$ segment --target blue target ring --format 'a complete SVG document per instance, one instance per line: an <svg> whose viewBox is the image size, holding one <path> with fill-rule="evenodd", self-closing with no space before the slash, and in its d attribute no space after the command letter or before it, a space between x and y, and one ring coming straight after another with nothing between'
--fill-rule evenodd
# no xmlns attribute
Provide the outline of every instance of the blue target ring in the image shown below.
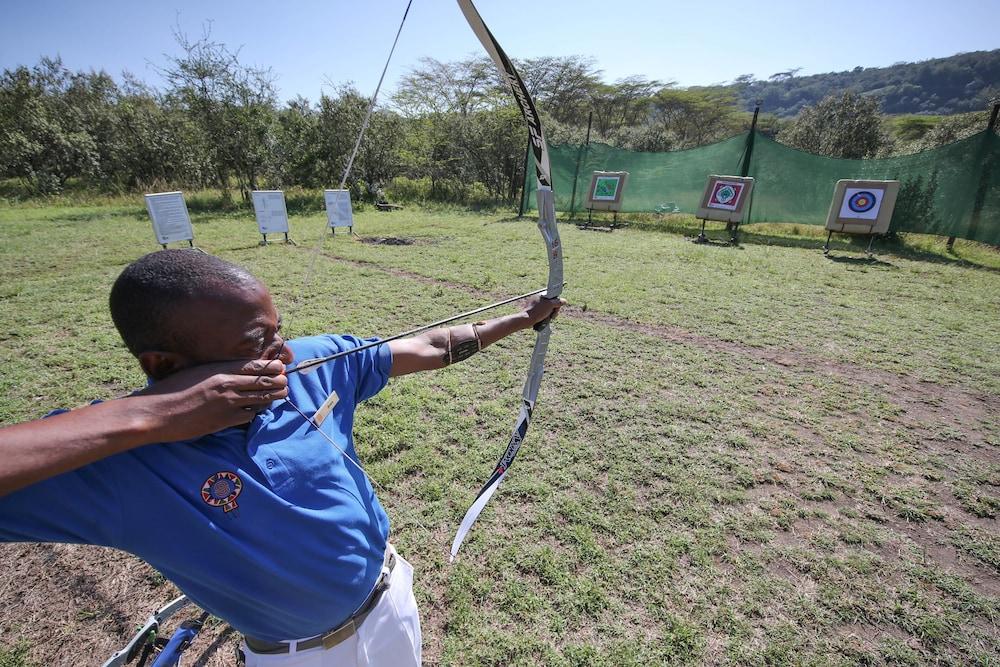
<svg viewBox="0 0 1000 667"><path fill-rule="evenodd" d="M876 205L877 201L875 194L869 191L863 191L853 194L848 201L848 206L852 212L863 213L869 211Z"/></svg>

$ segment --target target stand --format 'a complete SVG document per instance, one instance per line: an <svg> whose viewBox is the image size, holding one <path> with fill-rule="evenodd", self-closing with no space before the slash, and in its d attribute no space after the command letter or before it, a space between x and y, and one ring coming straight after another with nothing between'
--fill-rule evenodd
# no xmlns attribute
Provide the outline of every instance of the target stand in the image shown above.
<svg viewBox="0 0 1000 667"><path fill-rule="evenodd" d="M839 233L864 236L869 236L869 242L865 252L871 260L874 256L872 249L875 238L888 232L893 211L900 187L900 181L848 180L844 179L837 182L826 225L828 236L823 247L823 256L829 256L832 233Z"/></svg>
<svg viewBox="0 0 1000 667"><path fill-rule="evenodd" d="M753 177L710 175L699 207L696 213L696 218L701 220L701 228L698 236L691 240L696 243L710 243L705 233L705 225L708 220L725 222L732 235L729 242L735 246L738 242L738 229L751 200L754 182Z"/></svg>
<svg viewBox="0 0 1000 667"><path fill-rule="evenodd" d="M262 191L256 190L251 193L259 232L263 238L259 243L260 247L269 245L267 235L282 233L286 244L297 245L289 236L290 230L284 193L278 190L270 191Z"/></svg>
<svg viewBox="0 0 1000 667"><path fill-rule="evenodd" d="M629 172L594 171L587 199L588 218L586 224L578 225L579 229L611 232L625 224L619 222L617 216L622 207L623 194L629 178ZM613 211L613 220L610 226L592 226L592 215L594 210Z"/></svg>
<svg viewBox="0 0 1000 667"><path fill-rule="evenodd" d="M205 252L193 245L193 230L190 218L182 192L153 193L144 195L145 201L157 241L166 250L169 243L187 241L188 248Z"/></svg>
<svg viewBox="0 0 1000 667"><path fill-rule="evenodd" d="M349 235L358 236L353 231L353 212L349 190L324 190L324 200L328 223L332 236L336 236L336 227L347 227Z"/></svg>
<svg viewBox="0 0 1000 667"><path fill-rule="evenodd" d="M290 238L288 232L284 232L284 240L285 244L298 245L295 241ZM259 243L260 246L264 246L269 245L270 242L267 237L267 234L262 232L262 239Z"/></svg>

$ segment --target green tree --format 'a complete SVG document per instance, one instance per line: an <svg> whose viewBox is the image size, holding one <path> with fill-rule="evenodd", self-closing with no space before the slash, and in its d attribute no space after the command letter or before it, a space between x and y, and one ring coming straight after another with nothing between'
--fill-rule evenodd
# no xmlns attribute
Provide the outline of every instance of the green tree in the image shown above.
<svg viewBox="0 0 1000 667"><path fill-rule="evenodd" d="M613 84L603 84L596 86L591 95L591 104L594 115L594 126L600 136L608 136L622 128L638 124L646 118L650 105L652 95L664 85L659 82L640 76L631 76L620 80Z"/></svg>
<svg viewBox="0 0 1000 667"><path fill-rule="evenodd" d="M23 66L4 71L0 79L0 176L19 179L33 191L43 194L55 193L62 189L69 178L96 174L100 166L100 152L94 137L87 131L85 111L74 104L74 99L82 96L80 89L88 86L87 76L70 73L58 59L43 58L39 64L30 69ZM103 87L108 81L104 75L96 75Z"/></svg>
<svg viewBox="0 0 1000 667"><path fill-rule="evenodd" d="M319 114L309 101L302 97L298 97L288 103L286 107L278 112L276 121L274 158L271 163L271 178L276 186L296 184L306 187L323 187L324 183L320 177L317 164L320 159L319 141Z"/></svg>
<svg viewBox="0 0 1000 667"><path fill-rule="evenodd" d="M523 156L526 134L517 109L492 62L484 57L449 63L425 59L401 80L393 101L404 117L407 134L398 149L405 175L412 178L429 177L429 196L443 201L464 201L474 189L496 199L513 200L523 179ZM541 72L532 79L534 85L552 91L564 90ZM550 62L551 73L559 71L555 64Z"/></svg>
<svg viewBox="0 0 1000 667"><path fill-rule="evenodd" d="M170 58L168 65L160 70L169 85L167 95L168 103L175 104L186 110L198 132L199 147L211 164L215 183L226 198L230 198L230 179L234 174L244 198L249 200L249 191L258 187L258 177L267 170L275 115L276 95L271 70L241 65L237 54L230 51L224 44L213 41L207 28L200 39L192 40L178 30L174 35L184 54Z"/></svg>
<svg viewBox="0 0 1000 667"><path fill-rule="evenodd" d="M945 117L917 141L908 147L908 152L917 152L934 148L967 138L982 131L986 128L990 112L983 111L973 113L961 114Z"/></svg>
<svg viewBox="0 0 1000 667"><path fill-rule="evenodd" d="M876 98L863 96L853 91L848 91L839 96L826 97L814 106L807 107L777 135L778 140L788 145L813 153L841 158L872 158L892 148L892 141L883 129L883 118L879 110L879 102Z"/></svg>
<svg viewBox="0 0 1000 667"><path fill-rule="evenodd" d="M172 106L166 98L126 73L124 83L114 108L115 132L110 160L102 169L109 181L117 187L136 189L163 189L173 186L205 187L211 182L212 166L198 147L198 129L184 109Z"/></svg>
<svg viewBox="0 0 1000 667"><path fill-rule="evenodd" d="M405 116L412 117L423 114L454 113L466 115L478 110L497 105L503 93L502 83L493 62L484 56L453 62L442 62L432 58L422 58L419 64L401 77L392 99L394 104Z"/></svg>
<svg viewBox="0 0 1000 667"><path fill-rule="evenodd" d="M705 88L682 90L663 88L651 99L651 110L650 125L658 130L665 137L669 137L670 148L683 149L699 146L730 136L742 130L743 120L737 109L735 92L728 88Z"/></svg>
<svg viewBox="0 0 1000 667"><path fill-rule="evenodd" d="M581 56L566 56L562 57L541 57L517 62L518 70L537 105L547 110L550 116L559 123L585 125L591 108L591 98L601 85L599 77L600 71L595 68L593 59Z"/></svg>

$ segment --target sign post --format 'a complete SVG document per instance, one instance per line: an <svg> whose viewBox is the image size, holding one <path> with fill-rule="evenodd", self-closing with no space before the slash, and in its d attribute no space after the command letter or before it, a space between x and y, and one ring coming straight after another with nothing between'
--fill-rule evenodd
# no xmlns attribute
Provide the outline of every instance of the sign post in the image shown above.
<svg viewBox="0 0 1000 667"><path fill-rule="evenodd" d="M286 244L295 244L289 237L289 225L284 194L280 191L252 191L252 198L258 227L263 239L259 245L268 245L267 234L283 233Z"/></svg>
<svg viewBox="0 0 1000 667"><path fill-rule="evenodd" d="M328 222L332 234L335 235L335 229L338 227L348 227L350 232L353 233L353 214L349 190L324 190L324 198Z"/></svg>
<svg viewBox="0 0 1000 667"><path fill-rule="evenodd" d="M157 241L165 250L170 242L186 241L189 243L189 247L193 248L193 230L190 218L182 192L173 192L146 194L145 199L148 212L150 216Z"/></svg>

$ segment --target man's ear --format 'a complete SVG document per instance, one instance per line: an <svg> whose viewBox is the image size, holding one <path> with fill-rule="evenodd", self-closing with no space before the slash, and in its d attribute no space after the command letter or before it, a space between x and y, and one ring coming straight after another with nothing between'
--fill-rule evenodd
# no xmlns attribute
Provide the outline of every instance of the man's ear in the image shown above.
<svg viewBox="0 0 1000 667"><path fill-rule="evenodd" d="M155 381L162 380L176 372L190 365L184 356L173 352L153 351L147 351L138 354L138 360L142 368L146 375Z"/></svg>

